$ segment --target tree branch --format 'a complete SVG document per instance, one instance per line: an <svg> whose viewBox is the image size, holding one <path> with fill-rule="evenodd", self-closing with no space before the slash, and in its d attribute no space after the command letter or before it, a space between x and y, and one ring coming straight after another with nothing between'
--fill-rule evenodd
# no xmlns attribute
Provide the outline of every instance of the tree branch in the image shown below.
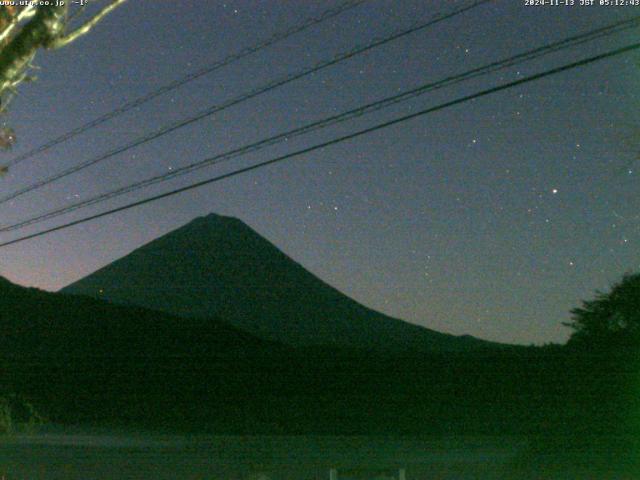
<svg viewBox="0 0 640 480"><path fill-rule="evenodd" d="M15 15L11 21L0 34L0 44L6 40L17 25L27 18L30 18L35 15L35 8L31 3L29 5L23 8L19 13Z"/></svg>
<svg viewBox="0 0 640 480"><path fill-rule="evenodd" d="M86 34L108 14L127 0L113 0L113 2L106 6L90 20L67 35L56 37L47 45L47 48L52 48L57 49L65 46L76 40L78 38Z"/></svg>
<svg viewBox="0 0 640 480"><path fill-rule="evenodd" d="M37 9L34 18L27 23L21 30L2 50L0 57L0 94L13 87L19 82L39 48L45 47L54 39L60 36L64 31L65 26L66 6L42 6Z"/></svg>

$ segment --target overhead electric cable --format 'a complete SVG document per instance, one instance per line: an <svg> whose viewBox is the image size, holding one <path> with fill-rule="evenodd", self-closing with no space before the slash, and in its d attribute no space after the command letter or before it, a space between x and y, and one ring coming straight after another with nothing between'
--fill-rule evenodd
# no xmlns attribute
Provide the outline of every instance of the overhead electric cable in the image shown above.
<svg viewBox="0 0 640 480"><path fill-rule="evenodd" d="M40 188L133 148L149 142L184 127L246 101L348 59L413 33L417 32L444 20L452 18L492 0L478 0L471 4L454 10L445 14L439 14L426 21L375 40L363 46L356 47L331 59L319 63L311 67L268 83L249 92L235 97L219 105L214 105L187 118L163 127L136 139L124 145L115 148L106 153L59 172L0 198L1 205L22 195Z"/></svg>
<svg viewBox="0 0 640 480"><path fill-rule="evenodd" d="M134 191L184 175L205 167L224 162L243 155L254 152L292 138L355 118L419 96L431 91L452 85L528 61L603 37L619 32L623 29L640 27L640 16L626 21L619 22L558 41L455 75L450 76L438 81L425 84L416 88L308 124L214 156L125 186L72 204L42 213L14 224L0 227L0 232L8 232L47 220L70 212L106 201Z"/></svg>
<svg viewBox="0 0 640 480"><path fill-rule="evenodd" d="M352 133L265 161L229 172L160 194L149 197L115 208L56 226L1 243L0 247L4 247L42 236L136 207L153 202L251 171L255 170L318 150L336 144L368 134L394 125L479 98L527 83L583 66L602 60L640 49L640 43L635 43L623 47L555 68L551 69L469 95L390 120Z"/></svg>
<svg viewBox="0 0 640 480"><path fill-rule="evenodd" d="M81 134L146 103L160 96L175 90L184 85L199 78L214 72L241 59L275 44L345 12L364 3L366 0L349 0L333 8L326 10L317 16L308 18L299 24L277 33L257 44L243 49L172 82L128 102L117 108L63 134L10 160L5 166L11 167L17 164Z"/></svg>

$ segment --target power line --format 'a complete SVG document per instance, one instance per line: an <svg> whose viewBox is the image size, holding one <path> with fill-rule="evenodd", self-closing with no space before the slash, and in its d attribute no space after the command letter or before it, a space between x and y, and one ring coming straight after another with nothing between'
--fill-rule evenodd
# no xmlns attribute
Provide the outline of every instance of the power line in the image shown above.
<svg viewBox="0 0 640 480"><path fill-rule="evenodd" d="M168 172L163 173L87 199L43 213L11 225L0 227L0 232L8 232L47 220L83 208L100 203L143 188L175 178L208 166L221 163L246 154L255 152L289 139L356 118L411 99L431 91L456 84L466 80L479 77L512 66L569 48L631 28L640 27L640 15L631 19L611 24L530 50L518 54L462 73L450 76L438 81L425 84L419 87L334 115L223 153L193 163Z"/></svg>
<svg viewBox="0 0 640 480"><path fill-rule="evenodd" d="M149 203L251 171L343 142L422 116L527 83L592 63L636 50L640 48L640 43L636 43L601 54L510 82L450 101L370 127L284 155L230 172L223 174L176 189L127 204L116 208L92 215L31 234L1 243L0 247L4 247L42 236L80 224Z"/></svg>
<svg viewBox="0 0 640 480"><path fill-rule="evenodd" d="M14 166L21 162L75 137L110 120L201 77L214 72L252 54L269 47L294 35L339 15L364 3L366 0L349 0L333 8L326 10L318 16L309 18L299 24L277 33L256 45L248 47L226 57L148 93L142 96L132 100L113 110L67 132L45 143L10 160L5 166L10 167Z"/></svg>
<svg viewBox="0 0 640 480"><path fill-rule="evenodd" d="M437 14L427 21L374 40L366 45L356 47L331 59L319 63L311 67L270 82L247 93L235 97L219 105L214 105L192 116L161 128L136 139L124 145L115 148L104 154L64 170L0 198L0 205L27 193L35 190L124 152L153 140L234 106L314 73L348 59L408 35L414 33L491 1L492 0L477 0L473 3L444 14Z"/></svg>

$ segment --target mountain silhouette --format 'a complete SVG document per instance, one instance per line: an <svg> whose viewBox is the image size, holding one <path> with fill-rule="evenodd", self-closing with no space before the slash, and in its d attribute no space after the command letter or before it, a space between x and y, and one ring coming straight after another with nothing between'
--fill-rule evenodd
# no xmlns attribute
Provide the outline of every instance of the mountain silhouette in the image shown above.
<svg viewBox="0 0 640 480"><path fill-rule="evenodd" d="M467 336L455 336L441 333L393 318L372 310L351 299L313 275L240 220L214 214L199 218L137 249L131 253L63 289L64 293L86 295L120 304L141 306L185 317L218 318L261 338L300 347L331 346L398 353L464 351L496 345Z"/></svg>

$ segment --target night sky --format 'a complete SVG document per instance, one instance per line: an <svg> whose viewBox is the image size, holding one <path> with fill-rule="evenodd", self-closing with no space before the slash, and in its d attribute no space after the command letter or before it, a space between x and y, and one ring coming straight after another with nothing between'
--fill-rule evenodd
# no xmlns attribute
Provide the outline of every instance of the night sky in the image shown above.
<svg viewBox="0 0 640 480"><path fill-rule="evenodd" d="M440 331L514 343L563 342L568 336L569 310L640 265L640 199L638 187L640 139L639 56L631 53L469 102L288 161L106 218L0 250L0 274L20 284L56 290L197 217L213 212L240 218L319 277L369 307ZM3 225L118 187L425 83L640 13L640 7L526 7L523 0L499 0L329 68L0 206ZM0 161L9 159L124 103L339 3L323 1L282 1L132 0L115 11L91 34L66 49L38 54L38 82L22 85L7 120L17 131L18 143L12 152L1 154ZM3 195L178 119L416 21L469 2L410 0L375 0L192 83L16 166L0 183ZM638 40L637 29L445 89L288 143L17 232L0 235L2 241L313 144L388 119Z"/></svg>

